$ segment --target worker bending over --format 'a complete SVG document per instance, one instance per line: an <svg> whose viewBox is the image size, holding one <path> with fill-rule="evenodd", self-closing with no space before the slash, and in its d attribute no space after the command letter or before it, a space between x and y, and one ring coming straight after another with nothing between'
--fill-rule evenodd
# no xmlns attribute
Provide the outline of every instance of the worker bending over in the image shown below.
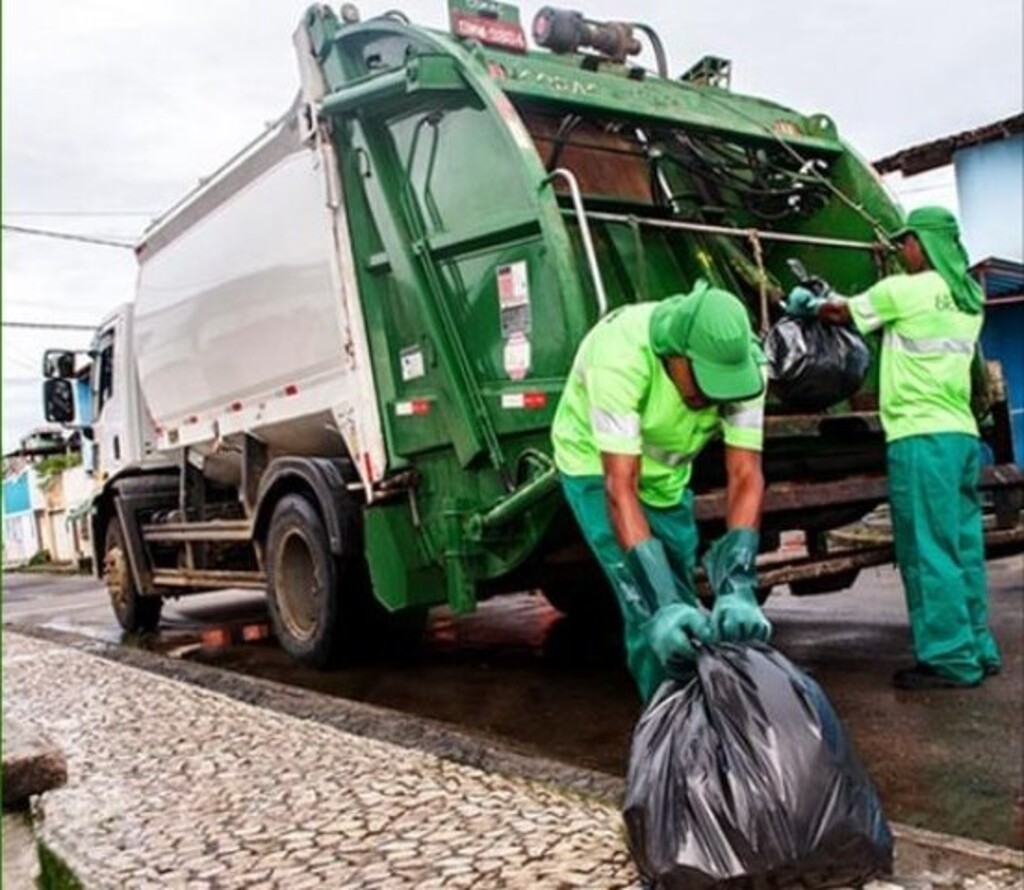
<svg viewBox="0 0 1024 890"><path fill-rule="evenodd" d="M666 677L684 678L692 671L696 641L768 639L771 628L757 604L755 567L764 484L761 468L764 398L763 360L745 307L736 296L699 281L691 293L621 308L601 319L582 341L553 422L554 453L566 499L613 589L623 615L628 666L646 703ZM718 433L724 434L727 477L727 534L712 546L704 562L716 598L710 616L696 600L695 577L698 537L689 482L693 461L708 441Z"/></svg>

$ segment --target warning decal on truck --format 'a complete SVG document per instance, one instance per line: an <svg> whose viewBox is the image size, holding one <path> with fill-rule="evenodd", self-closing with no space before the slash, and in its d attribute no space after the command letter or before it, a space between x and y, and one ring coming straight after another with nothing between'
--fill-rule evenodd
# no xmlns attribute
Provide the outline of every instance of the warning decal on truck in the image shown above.
<svg viewBox="0 0 1024 890"><path fill-rule="evenodd" d="M530 343L523 334L516 334L507 340L504 349L504 369L512 380L520 380L524 378L530 369L531 359L531 347Z"/></svg>
<svg viewBox="0 0 1024 890"><path fill-rule="evenodd" d="M425 376L425 367L422 347L416 346L401 349L400 356L401 376L403 381L409 381Z"/></svg>
<svg viewBox="0 0 1024 890"><path fill-rule="evenodd" d="M501 266L497 268L497 284L499 304L501 335L506 340L517 334L528 334L531 329L531 315L527 266L526 261L519 261L514 263Z"/></svg>

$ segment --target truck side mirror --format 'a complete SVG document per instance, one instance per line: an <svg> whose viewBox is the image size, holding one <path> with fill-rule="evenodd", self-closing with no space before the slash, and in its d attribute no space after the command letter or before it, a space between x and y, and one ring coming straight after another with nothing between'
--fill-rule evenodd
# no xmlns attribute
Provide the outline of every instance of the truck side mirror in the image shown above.
<svg viewBox="0 0 1024 890"><path fill-rule="evenodd" d="M65 424L72 423L75 418L74 395L73 386L70 380L59 378L52 378L44 381L43 387L44 405L44 414L47 421L52 423Z"/></svg>
<svg viewBox="0 0 1024 890"><path fill-rule="evenodd" d="M74 376L75 364L75 352L63 350L46 350L43 357L43 376L48 379L62 379Z"/></svg>

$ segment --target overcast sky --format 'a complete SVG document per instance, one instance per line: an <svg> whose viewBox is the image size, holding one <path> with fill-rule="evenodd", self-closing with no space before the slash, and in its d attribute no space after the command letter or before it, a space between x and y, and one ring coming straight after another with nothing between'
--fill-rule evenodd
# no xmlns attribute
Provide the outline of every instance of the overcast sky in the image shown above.
<svg viewBox="0 0 1024 890"><path fill-rule="evenodd" d="M182 195L282 112L298 88L291 35L308 3L301 0L163 0L75 0L54 4L28 0L4 0L2 7L3 223L133 240L150 218ZM706 53L733 59L733 89L771 98L807 113L825 110L837 123L841 133L869 158L1018 113L1022 108L1022 3L1018 0L967 2L923 0L686 0L682 3L584 0L569 5L596 19L630 18L648 23L661 34L675 75ZM135 266L131 251L58 242L5 232L2 241L2 307L4 320L92 324L134 294ZM88 334L3 328L3 451L16 447L19 438L41 422L39 365L44 346L85 347ZM908 206L928 201L955 202L951 168L897 185ZM397 7L424 24L445 26L446 8L441 0L383 0L358 4L365 17ZM539 2L520 5L527 30Z"/></svg>

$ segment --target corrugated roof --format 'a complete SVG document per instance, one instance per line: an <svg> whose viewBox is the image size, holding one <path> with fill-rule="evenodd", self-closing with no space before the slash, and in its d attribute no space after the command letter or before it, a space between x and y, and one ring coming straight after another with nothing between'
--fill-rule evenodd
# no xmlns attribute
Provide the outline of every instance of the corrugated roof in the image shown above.
<svg viewBox="0 0 1024 890"><path fill-rule="evenodd" d="M1024 263L991 257L977 263L970 269L971 273L982 284L987 300L998 301L1002 299L1024 298Z"/></svg>
<svg viewBox="0 0 1024 890"><path fill-rule="evenodd" d="M1024 132L1024 112L981 127L906 148L874 162L875 169L881 174L899 171L904 175L912 175L950 164L956 151L1010 137Z"/></svg>

